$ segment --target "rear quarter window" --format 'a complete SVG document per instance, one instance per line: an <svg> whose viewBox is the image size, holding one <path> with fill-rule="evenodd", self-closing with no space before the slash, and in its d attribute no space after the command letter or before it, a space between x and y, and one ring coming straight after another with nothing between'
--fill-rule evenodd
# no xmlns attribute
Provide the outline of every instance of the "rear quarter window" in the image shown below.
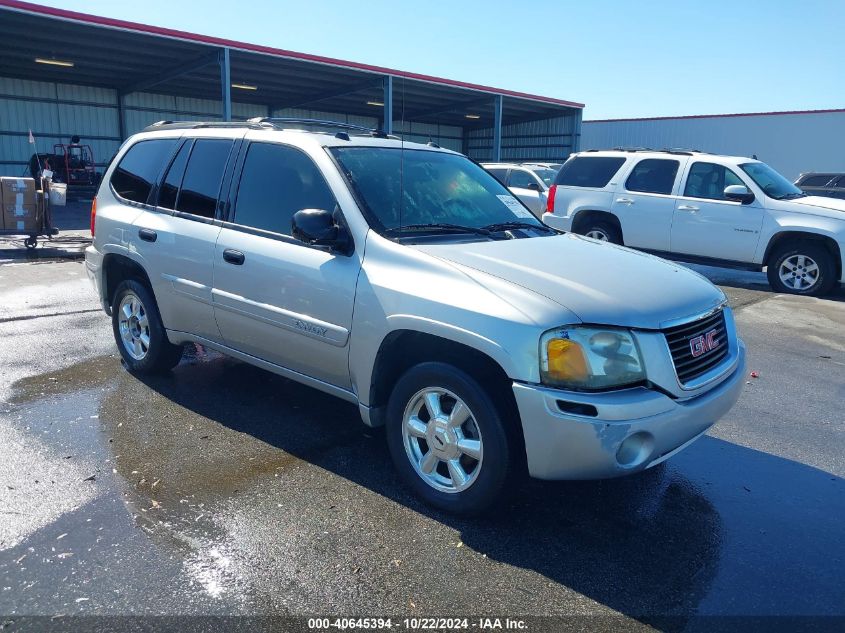
<svg viewBox="0 0 845 633"><path fill-rule="evenodd" d="M110 183L117 195L126 200L141 203L146 203L153 186L175 147L178 139L152 139L138 142L131 147L122 158L112 174Z"/></svg>
<svg viewBox="0 0 845 633"><path fill-rule="evenodd" d="M563 165L556 177L555 184L566 186L597 188L602 188L606 186L624 163L626 159L622 157L610 157L580 156L574 158Z"/></svg>

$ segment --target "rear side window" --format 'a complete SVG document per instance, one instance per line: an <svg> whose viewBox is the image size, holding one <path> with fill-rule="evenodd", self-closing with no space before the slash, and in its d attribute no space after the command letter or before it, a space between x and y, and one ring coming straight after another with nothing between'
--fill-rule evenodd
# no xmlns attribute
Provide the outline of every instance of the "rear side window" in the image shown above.
<svg viewBox="0 0 845 633"><path fill-rule="evenodd" d="M153 186L157 178L174 149L178 139L156 139L137 142L125 154L111 176L110 183L114 190L121 198L140 203L146 203Z"/></svg>
<svg viewBox="0 0 845 633"><path fill-rule="evenodd" d="M176 209L176 203L179 190L183 178L189 155L192 145L191 141L186 141L173 161L163 182L160 188L158 206L168 209Z"/></svg>
<svg viewBox="0 0 845 633"><path fill-rule="evenodd" d="M579 156L565 163L558 173L554 184L559 185L581 187L602 188L606 186L626 160L624 157L599 157Z"/></svg>
<svg viewBox="0 0 845 633"><path fill-rule="evenodd" d="M292 217L297 211L305 209L321 209L333 212L336 203L333 194L313 161L303 152L294 148L277 144L263 143L251 143L244 164L236 198L234 220L237 224L290 236Z"/></svg>
<svg viewBox="0 0 845 633"><path fill-rule="evenodd" d="M679 166L679 161L662 159L644 159L636 165L626 180L625 187L627 191L660 194L671 194Z"/></svg>
<svg viewBox="0 0 845 633"><path fill-rule="evenodd" d="M176 210L182 212L206 218L214 218L224 170L233 144L232 140L214 139L198 139L195 143L189 159L176 204Z"/></svg>

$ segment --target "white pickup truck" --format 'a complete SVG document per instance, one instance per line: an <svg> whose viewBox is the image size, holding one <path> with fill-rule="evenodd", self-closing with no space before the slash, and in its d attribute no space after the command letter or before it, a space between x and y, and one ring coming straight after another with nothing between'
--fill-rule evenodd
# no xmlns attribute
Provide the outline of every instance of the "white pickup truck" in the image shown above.
<svg viewBox="0 0 845 633"><path fill-rule="evenodd" d="M768 269L769 283L778 292L807 295L822 295L844 280L845 200L807 195L768 165L753 159L678 150L633 150L589 151L573 154L561 169L548 193L547 211L541 219L549 226L687 261L754 270Z"/></svg>

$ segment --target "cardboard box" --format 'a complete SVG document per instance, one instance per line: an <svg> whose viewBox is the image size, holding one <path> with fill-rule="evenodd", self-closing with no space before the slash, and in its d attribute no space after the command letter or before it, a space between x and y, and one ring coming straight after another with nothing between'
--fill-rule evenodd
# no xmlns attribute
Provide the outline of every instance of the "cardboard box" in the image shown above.
<svg viewBox="0 0 845 633"><path fill-rule="evenodd" d="M41 216L37 193L35 180L31 178L24 178L2 177L0 181L0 200L2 200L3 230L12 231L22 234L37 234L41 232Z"/></svg>

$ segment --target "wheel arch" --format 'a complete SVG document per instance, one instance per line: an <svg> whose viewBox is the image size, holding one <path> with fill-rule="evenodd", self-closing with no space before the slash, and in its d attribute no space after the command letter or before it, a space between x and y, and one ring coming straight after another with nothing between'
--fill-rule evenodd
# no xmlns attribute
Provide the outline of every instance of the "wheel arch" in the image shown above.
<svg viewBox="0 0 845 633"><path fill-rule="evenodd" d="M153 292L151 281L144 267L137 261L123 254L117 253L108 253L103 256L102 267L102 282L103 303L107 308L107 313L111 315L111 305L115 290L122 281L132 279L144 284Z"/></svg>
<svg viewBox="0 0 845 633"><path fill-rule="evenodd" d="M803 230L787 230L778 232L771 237L766 247L763 258L763 265L767 265L771 256L778 248L784 244L805 241L811 241L821 243L833 258L836 269L836 279L842 278L842 255L840 247L836 240L829 236L824 234Z"/></svg>
<svg viewBox="0 0 845 633"><path fill-rule="evenodd" d="M607 221L613 224L617 228L624 244L624 235L620 219L612 212L594 209L584 209L577 212L573 219L572 226L572 232L579 233L591 222L597 220Z"/></svg>
<svg viewBox="0 0 845 633"><path fill-rule="evenodd" d="M465 344L433 334L409 329L397 329L387 334L382 341L376 354L369 389L369 404L373 426L381 426L384 422L383 415L390 395L397 381L408 369L422 362L442 362L454 366L470 375L486 389L505 417L514 422L514 427L521 430L518 411L512 388L513 382L500 363L484 352Z"/></svg>

